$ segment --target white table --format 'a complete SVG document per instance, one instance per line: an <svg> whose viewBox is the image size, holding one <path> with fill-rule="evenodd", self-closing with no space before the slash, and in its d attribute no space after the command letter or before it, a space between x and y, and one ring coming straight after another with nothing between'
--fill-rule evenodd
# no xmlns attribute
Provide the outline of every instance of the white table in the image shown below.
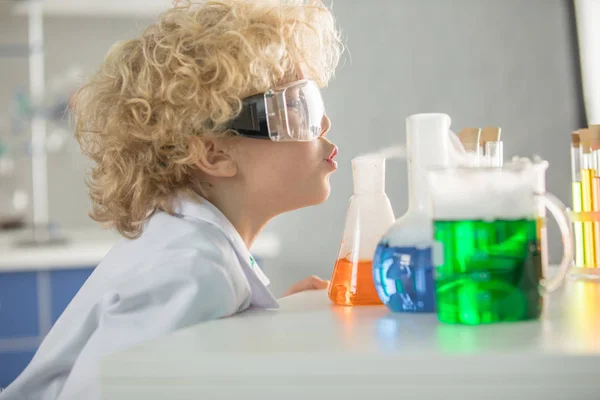
<svg viewBox="0 0 600 400"><path fill-rule="evenodd" d="M471 399L600 399L600 285L571 281L562 289L548 298L544 318L538 321L470 327L437 323L435 315L392 314L384 307L340 307L331 305L324 291L303 293L282 300L279 311L252 310L230 318L201 324L111 356L104 360L102 381L104 400L245 399L368 399L388 398L403 399L440 398Z"/></svg>

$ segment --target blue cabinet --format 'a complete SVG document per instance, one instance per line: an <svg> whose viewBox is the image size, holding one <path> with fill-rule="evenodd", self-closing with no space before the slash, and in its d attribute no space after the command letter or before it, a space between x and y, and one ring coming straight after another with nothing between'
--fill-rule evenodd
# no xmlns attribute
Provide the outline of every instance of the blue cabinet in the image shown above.
<svg viewBox="0 0 600 400"><path fill-rule="evenodd" d="M54 324L83 284L91 274L92 269L79 269L59 270L51 272L50 277L50 288L52 295L52 302L50 307L52 324Z"/></svg>
<svg viewBox="0 0 600 400"><path fill-rule="evenodd" d="M39 332L39 321L37 287L37 277L35 272L17 272L15 273L4 273L0 274L0 339L19 338L38 336Z"/></svg>
<svg viewBox="0 0 600 400"><path fill-rule="evenodd" d="M83 268L17 272L0 272L0 388L5 387L19 375L31 360L43 338L62 313L71 300L92 272L94 267Z"/></svg>
<svg viewBox="0 0 600 400"><path fill-rule="evenodd" d="M0 272L0 389L8 386L23 370L33 357L42 340L93 271L93 267L82 267L80 268L58 269L18 272ZM255 258L259 264L262 260Z"/></svg>
<svg viewBox="0 0 600 400"><path fill-rule="evenodd" d="M0 350L0 387L6 387L11 382L24 370L35 354L35 350L23 351L4 349Z"/></svg>

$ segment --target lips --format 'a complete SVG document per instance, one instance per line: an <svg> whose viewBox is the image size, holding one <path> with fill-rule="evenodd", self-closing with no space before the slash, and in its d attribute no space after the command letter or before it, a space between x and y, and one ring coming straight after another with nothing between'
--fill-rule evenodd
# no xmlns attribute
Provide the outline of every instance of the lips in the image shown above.
<svg viewBox="0 0 600 400"><path fill-rule="evenodd" d="M335 145L330 155L327 159L323 160L331 166L334 170L337 169L337 163L334 159L334 158L338 153L338 149Z"/></svg>
<svg viewBox="0 0 600 400"><path fill-rule="evenodd" d="M333 161L334 157L338 154L338 149L335 145L330 155L326 160L329 161Z"/></svg>

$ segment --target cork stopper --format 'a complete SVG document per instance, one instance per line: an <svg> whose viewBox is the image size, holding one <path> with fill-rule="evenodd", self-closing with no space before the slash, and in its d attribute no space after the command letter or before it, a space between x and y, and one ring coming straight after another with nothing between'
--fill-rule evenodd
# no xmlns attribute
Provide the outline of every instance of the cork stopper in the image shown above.
<svg viewBox="0 0 600 400"><path fill-rule="evenodd" d="M580 141L581 141L579 132L577 131L575 131L571 133L571 144L573 148L579 148L580 146Z"/></svg>
<svg viewBox="0 0 600 400"><path fill-rule="evenodd" d="M579 129L578 132L579 132L580 140L580 146L584 154L588 154L591 153L591 133L590 129Z"/></svg>
<svg viewBox="0 0 600 400"><path fill-rule="evenodd" d="M590 146L592 151L600 150L600 125L590 125L589 130L590 142Z"/></svg>
<svg viewBox="0 0 600 400"><path fill-rule="evenodd" d="M486 127L482 129L480 137L480 142L484 147L486 142L496 142L500 141L501 133L501 128L497 127Z"/></svg>
<svg viewBox="0 0 600 400"><path fill-rule="evenodd" d="M458 135L461 142L467 151L476 151L478 148L480 140L481 128L464 128Z"/></svg>

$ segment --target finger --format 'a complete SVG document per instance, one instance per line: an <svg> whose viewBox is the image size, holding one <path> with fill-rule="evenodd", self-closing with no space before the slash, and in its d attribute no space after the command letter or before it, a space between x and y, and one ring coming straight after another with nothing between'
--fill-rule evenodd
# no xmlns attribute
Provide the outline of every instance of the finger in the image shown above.
<svg viewBox="0 0 600 400"><path fill-rule="evenodd" d="M315 290L320 290L325 289L329 286L329 281L325 280L322 279L316 276L311 276L309 279L309 283L308 288Z"/></svg>
<svg viewBox="0 0 600 400"><path fill-rule="evenodd" d="M290 287L283 295L283 298L303 291L312 290L320 290L327 289L329 285L329 281L325 280L313 275L298 282Z"/></svg>
<svg viewBox="0 0 600 400"><path fill-rule="evenodd" d="M286 297L294 294L300 291L297 287L298 285L297 283L289 288L288 289L283 295L283 297Z"/></svg>
<svg viewBox="0 0 600 400"><path fill-rule="evenodd" d="M329 284L329 281L324 280L316 276L311 276L302 281L301 282L304 291L305 290L319 290L327 288Z"/></svg>

